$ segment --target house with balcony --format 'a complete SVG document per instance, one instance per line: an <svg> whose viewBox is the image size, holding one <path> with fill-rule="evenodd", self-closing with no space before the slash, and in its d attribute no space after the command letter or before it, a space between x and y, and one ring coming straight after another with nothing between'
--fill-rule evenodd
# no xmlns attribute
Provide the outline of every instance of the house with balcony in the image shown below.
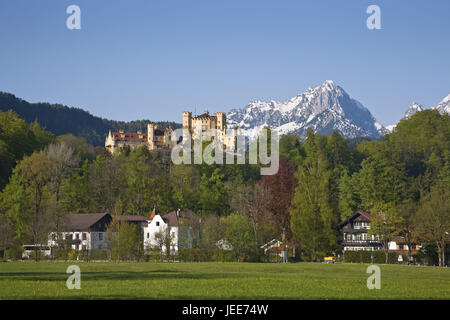
<svg viewBox="0 0 450 320"><path fill-rule="evenodd" d="M341 245L342 245L344 251L357 251L361 250L370 251L379 250L382 246L377 235L369 235L371 217L368 212L358 211L349 217L339 224L339 230L342 235Z"/></svg>
<svg viewBox="0 0 450 320"><path fill-rule="evenodd" d="M106 234L107 228L112 219L109 213L93 213L91 214L68 214L61 217L58 221L56 230L49 234L48 246L53 247L63 247L67 249L84 250L98 249L106 246Z"/></svg>

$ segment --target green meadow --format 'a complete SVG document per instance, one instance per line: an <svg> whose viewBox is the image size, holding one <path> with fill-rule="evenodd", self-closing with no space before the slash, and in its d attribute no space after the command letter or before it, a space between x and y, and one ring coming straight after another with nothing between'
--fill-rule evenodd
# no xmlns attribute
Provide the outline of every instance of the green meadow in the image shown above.
<svg viewBox="0 0 450 320"><path fill-rule="evenodd" d="M265 263L186 263L84 262L9 262L0 264L0 299L183 299L450 299L450 269L446 268L387 265L381 265L381 289L369 290L366 285L367 278L371 275L366 273L368 265L356 264L291 263L287 264ZM81 270L81 289L69 290L65 285L69 276L66 272L68 265L78 265Z"/></svg>

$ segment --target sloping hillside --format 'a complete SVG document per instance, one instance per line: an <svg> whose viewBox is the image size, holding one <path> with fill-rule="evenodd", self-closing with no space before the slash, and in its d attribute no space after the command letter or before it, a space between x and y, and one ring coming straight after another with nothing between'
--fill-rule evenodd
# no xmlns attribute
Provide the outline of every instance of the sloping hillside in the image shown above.
<svg viewBox="0 0 450 320"><path fill-rule="evenodd" d="M32 122L35 120L49 131L57 135L71 133L77 136L85 138L87 142L96 146L103 146L108 130L116 130L123 129L127 131L133 131L142 130L146 131L146 127L150 120L140 120L128 122L116 121L101 118L92 115L83 109L70 107L61 104L39 103L30 103L9 93L0 92L0 111L14 110L20 117L28 122ZM163 121L164 122L156 122L163 128L170 126L175 129L181 127L179 123Z"/></svg>

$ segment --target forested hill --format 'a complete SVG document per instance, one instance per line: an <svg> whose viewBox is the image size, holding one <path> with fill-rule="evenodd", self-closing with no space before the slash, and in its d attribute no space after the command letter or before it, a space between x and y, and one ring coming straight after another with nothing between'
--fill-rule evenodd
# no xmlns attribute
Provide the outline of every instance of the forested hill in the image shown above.
<svg viewBox="0 0 450 320"><path fill-rule="evenodd" d="M0 91L0 111L4 111L13 110L23 119L29 122L37 121L40 125L44 127L49 131L56 135L71 133L77 136L85 138L87 142L95 146L103 146L107 134L109 130L117 131L121 129L128 131L134 131L141 130L146 131L146 127L150 120L140 120L128 122L109 120L94 116L83 109L65 106L60 104L38 103L30 103L11 94ZM170 126L174 129L181 127L180 123L165 121L158 122L158 124L163 128Z"/></svg>

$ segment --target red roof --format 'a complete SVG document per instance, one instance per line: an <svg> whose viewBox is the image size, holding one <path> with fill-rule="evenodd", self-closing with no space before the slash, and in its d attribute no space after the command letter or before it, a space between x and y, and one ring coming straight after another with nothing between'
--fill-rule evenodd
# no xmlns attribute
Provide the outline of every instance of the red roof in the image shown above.
<svg viewBox="0 0 450 320"><path fill-rule="evenodd" d="M358 211L359 214L360 212L360 214L365 216L366 218L371 219L372 219L371 215L367 212L362 211Z"/></svg>
<svg viewBox="0 0 450 320"><path fill-rule="evenodd" d="M153 220L154 216L155 218L156 212L156 208L154 208L151 215L150 215L149 219L150 221Z"/></svg>
<svg viewBox="0 0 450 320"><path fill-rule="evenodd" d="M345 220L340 223L339 222L338 228L340 229L351 220L357 216L358 215L364 216L365 218L369 219L369 222L372 218L371 215L367 212L362 211L358 211L353 214L345 219Z"/></svg>
<svg viewBox="0 0 450 320"><path fill-rule="evenodd" d="M190 210L182 210L178 209L177 211L173 211L162 216L163 219L168 225L173 226L178 226L178 222L179 218L190 220L192 223L197 224L201 221L200 217Z"/></svg>

